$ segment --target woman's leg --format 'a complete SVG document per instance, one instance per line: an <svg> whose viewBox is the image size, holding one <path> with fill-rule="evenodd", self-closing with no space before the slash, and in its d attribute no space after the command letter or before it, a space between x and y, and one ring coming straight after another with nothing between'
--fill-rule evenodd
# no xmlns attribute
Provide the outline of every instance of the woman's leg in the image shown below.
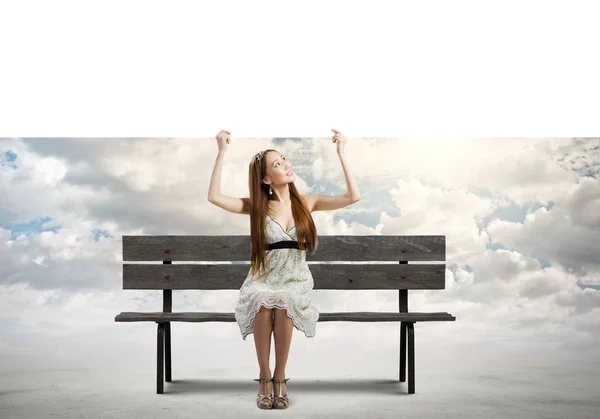
<svg viewBox="0 0 600 419"><path fill-rule="evenodd" d="M259 377L262 379L271 379L270 358L271 337L273 330L273 322L272 317L273 313L273 309L269 309L263 306L260 309L256 314L253 324L253 328L254 338L259 366ZM271 383L266 384L266 389L264 383L260 383L259 394L270 394L272 391Z"/></svg>
<svg viewBox="0 0 600 419"><path fill-rule="evenodd" d="M286 368L293 330L293 324L292 319L288 317L286 309L279 309L275 308L275 322L273 334L274 334L276 358L276 362L274 374L274 380L282 380L286 378L285 368ZM274 383L275 395L279 395L279 384ZM281 383L281 393L286 395L286 385Z"/></svg>

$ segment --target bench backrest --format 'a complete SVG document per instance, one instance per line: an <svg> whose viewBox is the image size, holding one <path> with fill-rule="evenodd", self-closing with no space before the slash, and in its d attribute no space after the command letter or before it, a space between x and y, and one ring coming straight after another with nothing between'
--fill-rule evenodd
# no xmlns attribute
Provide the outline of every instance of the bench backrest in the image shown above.
<svg viewBox="0 0 600 419"><path fill-rule="evenodd" d="M439 235L404 236L390 235L334 235L318 237L318 247L314 255L306 254L307 262L335 262L308 264L314 280L314 289L366 290L371 289L445 289L445 236ZM123 289L189 290L193 289L212 290L239 289L250 270L250 239L249 235L149 236L122 236L123 262L155 262L151 263L123 263ZM422 261L439 263L413 263ZM367 263L363 262L389 262L385 263ZM180 262L205 262L201 263L184 263ZM346 263L352 261L361 263Z"/></svg>

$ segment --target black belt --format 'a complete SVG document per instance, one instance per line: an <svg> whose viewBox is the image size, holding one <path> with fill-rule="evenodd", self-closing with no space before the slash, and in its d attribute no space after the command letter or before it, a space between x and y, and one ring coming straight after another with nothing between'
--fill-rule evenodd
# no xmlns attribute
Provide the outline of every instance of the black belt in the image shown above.
<svg viewBox="0 0 600 419"><path fill-rule="evenodd" d="M292 248L299 249L299 246L298 241L294 241L288 240L290 241L281 241L267 244L267 250L279 249L284 248Z"/></svg>

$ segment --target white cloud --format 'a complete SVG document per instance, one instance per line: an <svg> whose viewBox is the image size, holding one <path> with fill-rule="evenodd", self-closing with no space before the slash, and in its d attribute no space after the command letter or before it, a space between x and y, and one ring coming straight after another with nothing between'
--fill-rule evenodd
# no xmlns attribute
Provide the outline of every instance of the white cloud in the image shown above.
<svg viewBox="0 0 600 419"><path fill-rule="evenodd" d="M493 243L500 243L505 246L524 253L542 255L572 271L582 275L600 271L600 261L598 257L600 253L600 184L598 180L591 178L581 178L580 182L571 186L561 199L558 199L550 211L543 207L527 215L524 223L519 223L500 220L493 220L487 228Z"/></svg>

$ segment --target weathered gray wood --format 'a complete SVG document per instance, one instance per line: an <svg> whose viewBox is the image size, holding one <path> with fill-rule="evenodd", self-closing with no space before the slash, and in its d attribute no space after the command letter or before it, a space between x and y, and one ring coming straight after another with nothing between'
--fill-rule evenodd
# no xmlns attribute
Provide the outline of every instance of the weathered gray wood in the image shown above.
<svg viewBox="0 0 600 419"><path fill-rule="evenodd" d="M383 312L334 312L330 313L320 313L318 322L337 321L364 322L396 322L401 321L406 322L439 321L454 321L455 317L445 312L441 312L423 313L419 312L407 313ZM153 312L123 312L115 317L115 322L143 322L147 321L166 322L172 321L187 322L236 322L234 313L208 312L179 312L175 313Z"/></svg>
<svg viewBox="0 0 600 419"><path fill-rule="evenodd" d="M314 255L306 254L306 261L445 261L445 236L439 235L400 236L396 235L334 235L332 236L319 236L318 248ZM158 236L124 236L122 237L123 257L124 261L246 261L250 260L250 239L249 235L177 236L170 235Z"/></svg>
<svg viewBox="0 0 600 419"><path fill-rule="evenodd" d="M308 265L314 280L314 289L366 290L371 289L445 289L445 264L410 264L314 264ZM177 263L172 265L150 264L123 264L123 289L201 289L205 290L240 289L250 269L250 264L189 264Z"/></svg>

